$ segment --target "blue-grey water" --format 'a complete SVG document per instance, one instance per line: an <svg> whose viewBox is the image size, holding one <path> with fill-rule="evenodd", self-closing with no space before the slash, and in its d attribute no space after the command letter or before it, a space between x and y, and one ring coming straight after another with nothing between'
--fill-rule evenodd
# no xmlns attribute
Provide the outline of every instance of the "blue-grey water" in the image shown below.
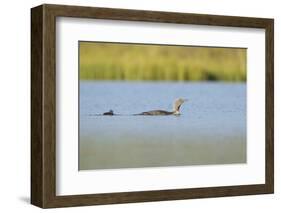
<svg viewBox="0 0 281 213"><path fill-rule="evenodd" d="M200 82L196 83L160 82L132 82L100 81L80 81L80 103L79 107L80 115L79 150L79 170L154 167L197 165L246 163L246 83L218 83ZM181 116L133 116L133 114L155 109L172 110L173 101L180 97L189 99L181 106ZM97 116L111 109L121 116Z"/></svg>

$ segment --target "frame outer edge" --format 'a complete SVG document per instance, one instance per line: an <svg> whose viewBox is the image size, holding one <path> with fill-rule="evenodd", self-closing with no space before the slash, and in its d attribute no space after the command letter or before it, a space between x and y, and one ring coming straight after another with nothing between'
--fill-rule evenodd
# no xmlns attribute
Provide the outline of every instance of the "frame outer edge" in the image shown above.
<svg viewBox="0 0 281 213"><path fill-rule="evenodd" d="M48 4L43 4L47 9L52 11L55 16L71 17L76 18L86 18L105 19L109 20L130 21L139 21L161 23L186 24L204 25L213 26L238 27L255 28L265 28L271 19L267 18L246 17L240 16L218 15L188 13L178 12L156 11L116 8L94 7L66 5Z"/></svg>
<svg viewBox="0 0 281 213"><path fill-rule="evenodd" d="M274 19L269 19L266 28L266 139L265 137L266 143L266 181L267 189L269 193L274 193Z"/></svg>
<svg viewBox="0 0 281 213"><path fill-rule="evenodd" d="M43 167L42 163L43 151L42 128L42 89L43 55L43 7L39 6L31 9L31 204L39 207L43 207L44 199L43 192L44 194L43 181Z"/></svg>
<svg viewBox="0 0 281 213"><path fill-rule="evenodd" d="M42 102L43 110L42 114L43 118L42 123L42 138L43 142L42 146L43 150L42 162L43 166L43 183L44 191L43 195L44 197L43 208L48 208L52 205L56 198L56 40L56 17L53 13L53 10L45 5L43 5L43 37L42 35L43 43L43 59L42 86L43 84L42 93Z"/></svg>

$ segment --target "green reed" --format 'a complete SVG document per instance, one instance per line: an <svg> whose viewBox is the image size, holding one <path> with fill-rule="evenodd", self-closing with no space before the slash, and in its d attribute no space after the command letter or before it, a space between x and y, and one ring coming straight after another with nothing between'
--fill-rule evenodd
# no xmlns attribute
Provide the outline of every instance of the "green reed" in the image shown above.
<svg viewBox="0 0 281 213"><path fill-rule="evenodd" d="M201 47L179 46L149 45L123 44L85 42L79 42L80 72L80 79L89 80L128 80L175 81L246 81L246 49L240 48L219 48Z"/></svg>

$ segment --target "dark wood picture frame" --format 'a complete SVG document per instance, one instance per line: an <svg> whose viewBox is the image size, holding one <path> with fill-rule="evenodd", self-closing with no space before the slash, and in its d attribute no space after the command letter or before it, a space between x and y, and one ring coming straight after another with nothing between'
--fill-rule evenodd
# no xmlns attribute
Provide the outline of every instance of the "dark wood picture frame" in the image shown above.
<svg viewBox="0 0 281 213"><path fill-rule="evenodd" d="M273 193L274 189L274 19L241 17L193 14L149 11L118 9L55 5L42 5L31 9L31 203L37 206L44 208L75 206L107 204L140 202L200 198L260 194ZM186 189L175 189L165 190L112 193L60 196L56 196L56 78L56 70L55 66L56 62L56 17L69 17L103 19L118 20L186 24L258 28L265 29L266 39L266 74L266 109L265 166L265 184L228 186Z"/></svg>

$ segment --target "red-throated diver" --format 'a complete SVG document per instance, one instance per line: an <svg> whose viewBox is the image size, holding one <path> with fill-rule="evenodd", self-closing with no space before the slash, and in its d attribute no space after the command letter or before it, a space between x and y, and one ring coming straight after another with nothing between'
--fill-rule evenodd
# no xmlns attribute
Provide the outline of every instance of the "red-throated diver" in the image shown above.
<svg viewBox="0 0 281 213"><path fill-rule="evenodd" d="M178 99L176 99L173 106L173 111L156 110L149 111L140 113L141 114L135 114L138 115L151 115L149 116L158 115L180 115L180 108L182 104L186 101L188 100L180 98Z"/></svg>

